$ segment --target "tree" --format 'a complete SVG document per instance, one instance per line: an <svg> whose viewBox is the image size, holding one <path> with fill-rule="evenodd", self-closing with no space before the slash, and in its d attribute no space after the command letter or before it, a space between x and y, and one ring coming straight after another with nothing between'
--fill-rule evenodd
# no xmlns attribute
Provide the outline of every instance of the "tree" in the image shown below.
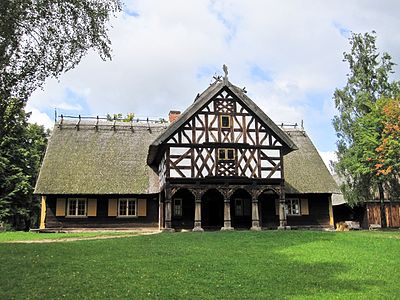
<svg viewBox="0 0 400 300"><path fill-rule="evenodd" d="M0 223L5 222L16 228L27 228L37 212L38 204L32 196L33 188L39 168L41 157L44 151L47 137L43 127L27 124L29 114L25 113L25 103L34 90L42 86L48 77L58 78L62 73L75 67L90 49L95 49L102 59L111 59L110 46L110 41L108 37L108 22L111 16L121 9L120 0L1 0L0 5Z"/></svg>
<svg viewBox="0 0 400 300"><path fill-rule="evenodd" d="M382 124L380 119L378 98L393 98L399 94L400 86L399 82L390 82L389 78L394 65L388 53L379 54L376 47L376 34L372 33L358 34L353 33L350 39L351 49L349 53L344 53L344 61L348 62L350 71L346 86L341 89L336 89L334 95L335 105L339 113L332 121L337 134L337 154L339 160L334 169L344 178L345 182L342 186L342 191L350 203L355 203L371 199L376 188L378 189L382 212L382 225L385 226L384 209L383 211L384 191L383 186L387 178L383 176L376 176L374 158L378 155L376 150L379 145L382 131Z"/></svg>
<svg viewBox="0 0 400 300"><path fill-rule="evenodd" d="M110 48L110 41L107 34L108 30L107 25L110 16L121 9L120 0L65 0L61 1L55 0L1 0L0 6L0 99L5 99L9 97L15 97L25 101L35 89L42 86L47 77L56 77L76 66L89 49L96 49L102 59L111 59Z"/></svg>
<svg viewBox="0 0 400 300"><path fill-rule="evenodd" d="M106 115L106 119L109 121L113 121L128 122L132 122L134 120L135 114L133 113L128 113L124 118L122 113L119 113L115 114L111 114L113 115L108 114Z"/></svg>
<svg viewBox="0 0 400 300"><path fill-rule="evenodd" d="M379 146L376 148L377 158L375 165L374 164L375 170L377 176L388 178L388 185L389 191L392 196L397 198L400 197L400 99L385 99L380 107L380 116L382 131Z"/></svg>
<svg viewBox="0 0 400 300"><path fill-rule="evenodd" d="M383 125L381 142L379 146L376 150L378 154L379 163L375 165L377 175L386 175L394 172L395 173L400 175L400 99L388 99L381 108L382 124Z"/></svg>
<svg viewBox="0 0 400 300"><path fill-rule="evenodd" d="M5 125L1 131L2 135L0 142L0 223L5 223L16 229L25 229L29 228L36 218L39 208L38 203L34 198L32 194L36 179L40 166L40 162L46 146L48 132L46 133L43 127L36 124L28 124L27 122L29 115L24 110L24 103L15 98L8 98L3 121Z"/></svg>

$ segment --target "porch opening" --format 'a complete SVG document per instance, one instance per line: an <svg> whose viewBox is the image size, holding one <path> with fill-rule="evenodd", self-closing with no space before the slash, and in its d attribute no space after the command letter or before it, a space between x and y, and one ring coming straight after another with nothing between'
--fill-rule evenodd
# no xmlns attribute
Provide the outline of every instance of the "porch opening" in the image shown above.
<svg viewBox="0 0 400 300"><path fill-rule="evenodd" d="M252 209L251 196L246 190L242 189L238 189L233 194L230 199L231 213L231 217L232 227L240 229L250 229L252 225Z"/></svg>
<svg viewBox="0 0 400 300"><path fill-rule="evenodd" d="M223 226L224 216L224 197L219 191L215 189L211 189L204 194L202 198L202 207L201 211L202 219L202 227L205 229L212 229L219 230Z"/></svg>
<svg viewBox="0 0 400 300"><path fill-rule="evenodd" d="M172 198L172 202L171 205L172 209L171 220L172 224L172 228L179 229L192 229L194 225L195 200L195 198L191 192L187 189L181 189L176 192Z"/></svg>
<svg viewBox="0 0 400 300"><path fill-rule="evenodd" d="M260 225L265 228L272 229L276 229L279 225L279 209L278 205L279 195L275 191L268 189L263 192L259 197L260 213Z"/></svg>

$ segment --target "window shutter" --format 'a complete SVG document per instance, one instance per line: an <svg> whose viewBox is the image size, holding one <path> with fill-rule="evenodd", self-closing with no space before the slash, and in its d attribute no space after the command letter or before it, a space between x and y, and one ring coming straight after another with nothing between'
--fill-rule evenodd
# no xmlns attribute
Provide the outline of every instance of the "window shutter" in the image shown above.
<svg viewBox="0 0 400 300"><path fill-rule="evenodd" d="M46 196L44 195L42 195L41 200L41 207L40 224L40 229L45 229L46 213Z"/></svg>
<svg viewBox="0 0 400 300"><path fill-rule="evenodd" d="M147 203L146 199L138 199L138 216L146 216L147 214Z"/></svg>
<svg viewBox="0 0 400 300"><path fill-rule="evenodd" d="M97 214L97 199L88 199L88 205L87 216L92 217L92 216L96 216Z"/></svg>
<svg viewBox="0 0 400 300"><path fill-rule="evenodd" d="M275 199L275 207L276 215L279 215L279 199Z"/></svg>
<svg viewBox="0 0 400 300"><path fill-rule="evenodd" d="M56 201L56 216L65 216L66 200L65 198L57 198Z"/></svg>
<svg viewBox="0 0 400 300"><path fill-rule="evenodd" d="M309 215L308 199L299 199L301 200L300 207L301 211L301 215Z"/></svg>
<svg viewBox="0 0 400 300"><path fill-rule="evenodd" d="M108 216L114 217L117 216L118 204L118 199L109 199L108 204Z"/></svg>

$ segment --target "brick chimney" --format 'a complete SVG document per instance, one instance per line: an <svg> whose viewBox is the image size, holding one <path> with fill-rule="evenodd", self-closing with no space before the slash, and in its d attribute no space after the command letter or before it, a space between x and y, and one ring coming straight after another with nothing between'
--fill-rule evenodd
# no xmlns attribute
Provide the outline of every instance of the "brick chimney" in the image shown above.
<svg viewBox="0 0 400 300"><path fill-rule="evenodd" d="M179 111L171 110L169 113L169 122L172 123L180 116L181 112Z"/></svg>

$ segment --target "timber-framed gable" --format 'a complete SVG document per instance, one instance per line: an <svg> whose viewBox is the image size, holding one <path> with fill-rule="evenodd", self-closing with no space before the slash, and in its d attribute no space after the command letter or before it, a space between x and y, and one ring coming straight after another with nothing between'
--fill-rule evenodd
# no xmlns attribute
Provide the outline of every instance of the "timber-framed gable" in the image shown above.
<svg viewBox="0 0 400 300"><path fill-rule="evenodd" d="M223 87L221 91L209 100L171 135L165 142L166 153L161 164L168 164L168 168L164 166L160 167L168 173L160 173L161 177L174 178L206 178L227 176L256 179L283 179L282 156L284 145L281 138L274 132L257 116L227 87Z"/></svg>

